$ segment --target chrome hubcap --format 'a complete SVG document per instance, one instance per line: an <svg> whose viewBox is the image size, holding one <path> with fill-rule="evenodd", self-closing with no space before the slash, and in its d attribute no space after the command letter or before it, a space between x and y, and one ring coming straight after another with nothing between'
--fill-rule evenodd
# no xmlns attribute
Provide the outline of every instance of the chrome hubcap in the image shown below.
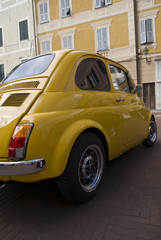
<svg viewBox="0 0 161 240"><path fill-rule="evenodd" d="M81 188L85 191L87 192L91 192L92 191L96 188L100 181L102 176L103 170L103 155L101 150L99 146L95 145L89 145L83 153L80 160L78 175L79 180Z"/></svg>
<svg viewBox="0 0 161 240"><path fill-rule="evenodd" d="M149 137L152 142L155 142L157 135L156 130L156 126L154 122L152 121L150 122L149 131Z"/></svg>

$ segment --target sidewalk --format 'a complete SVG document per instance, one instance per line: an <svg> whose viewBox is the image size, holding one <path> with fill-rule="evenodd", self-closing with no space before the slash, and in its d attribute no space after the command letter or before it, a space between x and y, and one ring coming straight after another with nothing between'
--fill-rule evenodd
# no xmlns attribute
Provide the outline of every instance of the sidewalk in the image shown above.
<svg viewBox="0 0 161 240"><path fill-rule="evenodd" d="M155 115L161 115L161 110L151 110L151 112Z"/></svg>

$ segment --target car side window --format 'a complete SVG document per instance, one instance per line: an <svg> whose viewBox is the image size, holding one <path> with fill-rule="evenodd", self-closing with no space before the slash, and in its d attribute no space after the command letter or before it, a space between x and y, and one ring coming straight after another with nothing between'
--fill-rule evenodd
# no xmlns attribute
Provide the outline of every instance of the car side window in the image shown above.
<svg viewBox="0 0 161 240"><path fill-rule="evenodd" d="M94 58L90 58L90 59L83 60L79 65L76 72L75 80L78 87L85 90L93 90L108 91L110 90L110 86L109 79L107 73L106 67L103 61Z"/></svg>
<svg viewBox="0 0 161 240"><path fill-rule="evenodd" d="M110 65L109 67L112 80L114 88L115 88L115 90L123 92L130 92L129 85L127 80L126 73L121 69L113 65Z"/></svg>
<svg viewBox="0 0 161 240"><path fill-rule="evenodd" d="M134 93L132 94L136 93L136 86L131 76L130 72L127 73L127 78L129 86L130 93Z"/></svg>

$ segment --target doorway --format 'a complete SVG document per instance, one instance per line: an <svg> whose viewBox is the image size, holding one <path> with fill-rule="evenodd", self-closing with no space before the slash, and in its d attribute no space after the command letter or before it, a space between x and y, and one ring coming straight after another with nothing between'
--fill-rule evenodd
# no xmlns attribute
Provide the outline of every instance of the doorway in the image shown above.
<svg viewBox="0 0 161 240"><path fill-rule="evenodd" d="M155 99L155 83L144 83L143 86L143 100L146 106L151 109L155 109L156 108Z"/></svg>

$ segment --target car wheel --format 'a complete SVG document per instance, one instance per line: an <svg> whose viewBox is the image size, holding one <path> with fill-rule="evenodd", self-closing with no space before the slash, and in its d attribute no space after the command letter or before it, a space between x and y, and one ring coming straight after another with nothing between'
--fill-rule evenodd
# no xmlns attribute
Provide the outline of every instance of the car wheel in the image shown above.
<svg viewBox="0 0 161 240"><path fill-rule="evenodd" d="M144 140L143 145L147 147L152 147L155 143L157 139L157 128L156 124L155 119L152 118L150 121L149 129L149 133L148 138Z"/></svg>
<svg viewBox="0 0 161 240"><path fill-rule="evenodd" d="M95 194L99 187L103 174L105 158L105 153L103 145L100 139L94 134L89 132L85 132L79 136L74 145L71 151L69 159L66 168L64 172L58 179L58 183L59 189L63 196L67 199L71 201L81 203L86 201L92 197Z"/></svg>

